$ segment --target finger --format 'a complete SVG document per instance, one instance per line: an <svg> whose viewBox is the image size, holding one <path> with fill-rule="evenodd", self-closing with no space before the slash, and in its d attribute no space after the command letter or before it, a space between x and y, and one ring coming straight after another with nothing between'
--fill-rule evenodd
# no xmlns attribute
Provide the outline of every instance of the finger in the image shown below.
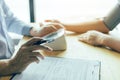
<svg viewBox="0 0 120 80"><path fill-rule="evenodd" d="M52 29L57 30L55 26L51 23L52 24L48 24L43 27L47 27L48 29L48 27Z"/></svg>
<svg viewBox="0 0 120 80"><path fill-rule="evenodd" d="M85 34L81 34L78 38L78 40L82 41L86 40L86 38Z"/></svg>
<svg viewBox="0 0 120 80"><path fill-rule="evenodd" d="M32 56L41 57L39 58L44 59L44 56L38 52L33 52L28 56Z"/></svg>
<svg viewBox="0 0 120 80"><path fill-rule="evenodd" d="M52 49L50 47L41 45L34 45L29 47L28 48L27 46L26 51L30 51L31 52L37 50L43 50L52 51Z"/></svg>
<svg viewBox="0 0 120 80"><path fill-rule="evenodd" d="M35 42L43 40L42 38L38 37L34 37L29 40L24 44L22 45L25 46L30 46L34 44Z"/></svg>
<svg viewBox="0 0 120 80"><path fill-rule="evenodd" d="M46 25L45 25L44 29L46 30L44 31L48 31L45 33L50 33L56 31L57 31L57 29L54 25L50 24Z"/></svg>
<svg viewBox="0 0 120 80"><path fill-rule="evenodd" d="M42 37L48 34L57 30L53 25L44 25L44 26L41 30L40 29L38 33L39 35L38 36Z"/></svg>
<svg viewBox="0 0 120 80"><path fill-rule="evenodd" d="M51 23L52 26L53 24L56 29L64 28L64 26L62 24L58 23Z"/></svg>
<svg viewBox="0 0 120 80"><path fill-rule="evenodd" d="M49 25L51 29L51 30L56 31L57 29L54 25L50 24Z"/></svg>
<svg viewBox="0 0 120 80"><path fill-rule="evenodd" d="M41 41L37 41L32 44L34 45L40 45L47 42L47 40L39 40Z"/></svg>
<svg viewBox="0 0 120 80"><path fill-rule="evenodd" d="M33 62L39 63L41 61L35 56L31 56L29 59L30 63Z"/></svg>

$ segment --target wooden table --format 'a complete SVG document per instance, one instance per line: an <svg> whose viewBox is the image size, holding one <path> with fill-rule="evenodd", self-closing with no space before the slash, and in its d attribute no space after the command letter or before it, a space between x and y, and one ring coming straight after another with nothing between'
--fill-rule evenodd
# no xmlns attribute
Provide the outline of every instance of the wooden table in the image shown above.
<svg viewBox="0 0 120 80"><path fill-rule="evenodd" d="M46 53L42 51L43 53L43 55L48 56L63 57L75 58L84 59L93 60L97 60L101 61L101 72L100 74L101 80L120 80L120 53L101 47L98 47L92 46L88 44L78 41L77 38L78 34L75 34L71 33L66 35L67 49L64 51L60 51L48 52ZM20 45L27 41L29 38L30 37L25 37L21 40ZM4 80L9 80L7 79L1 79Z"/></svg>

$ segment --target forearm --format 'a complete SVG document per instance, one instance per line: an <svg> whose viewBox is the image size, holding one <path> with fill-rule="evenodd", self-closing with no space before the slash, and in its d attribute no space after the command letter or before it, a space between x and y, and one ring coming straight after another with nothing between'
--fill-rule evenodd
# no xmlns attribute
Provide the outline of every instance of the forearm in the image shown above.
<svg viewBox="0 0 120 80"><path fill-rule="evenodd" d="M9 71L8 66L9 68L9 59L5 60L0 60L0 76L7 75Z"/></svg>
<svg viewBox="0 0 120 80"><path fill-rule="evenodd" d="M103 45L107 46L119 52L120 52L120 39L110 36L106 37L103 41Z"/></svg>
<svg viewBox="0 0 120 80"><path fill-rule="evenodd" d="M10 59L6 59L4 60L0 60L0 76L4 76L13 74L14 72L15 74L15 71L14 67L10 64L11 60Z"/></svg>
<svg viewBox="0 0 120 80"><path fill-rule="evenodd" d="M83 33L89 30L95 30L106 33L109 31L107 27L105 25L103 21L99 19L96 19L88 21L77 23L69 23L71 24L65 23L61 23L65 26L66 30L75 32L79 33Z"/></svg>

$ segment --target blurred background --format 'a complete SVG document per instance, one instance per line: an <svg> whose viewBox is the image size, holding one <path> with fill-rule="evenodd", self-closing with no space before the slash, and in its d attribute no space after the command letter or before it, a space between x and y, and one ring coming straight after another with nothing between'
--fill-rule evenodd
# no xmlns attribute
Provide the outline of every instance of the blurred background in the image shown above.
<svg viewBox="0 0 120 80"><path fill-rule="evenodd" d="M44 20L45 19L57 19L55 18L59 19L68 18L89 17L103 17L109 13L109 11L119 2L116 0L11 0L13 1L9 0L5 0L8 5L9 6L11 10L14 14L16 16L20 19L27 23L34 22L40 22Z"/></svg>
<svg viewBox="0 0 120 80"><path fill-rule="evenodd" d="M35 20L36 22L40 22L42 20L50 18L50 19L57 18L72 17L70 16L74 17L81 16L89 17L87 16L94 17L101 17L106 15L110 10L117 2L117 0L11 0L13 1L9 0L5 0L8 5L11 9L18 18L26 22L29 22L30 21L30 17L29 13L30 15L29 5L29 1L33 1L34 2L34 6Z"/></svg>

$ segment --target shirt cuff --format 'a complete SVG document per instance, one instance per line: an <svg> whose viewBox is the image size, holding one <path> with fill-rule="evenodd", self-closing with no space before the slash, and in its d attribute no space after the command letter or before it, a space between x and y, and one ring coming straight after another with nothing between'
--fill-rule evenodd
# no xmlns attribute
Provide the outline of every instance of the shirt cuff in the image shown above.
<svg viewBox="0 0 120 80"><path fill-rule="evenodd" d="M29 36L31 36L30 31L33 27L24 27L22 31L22 35Z"/></svg>

